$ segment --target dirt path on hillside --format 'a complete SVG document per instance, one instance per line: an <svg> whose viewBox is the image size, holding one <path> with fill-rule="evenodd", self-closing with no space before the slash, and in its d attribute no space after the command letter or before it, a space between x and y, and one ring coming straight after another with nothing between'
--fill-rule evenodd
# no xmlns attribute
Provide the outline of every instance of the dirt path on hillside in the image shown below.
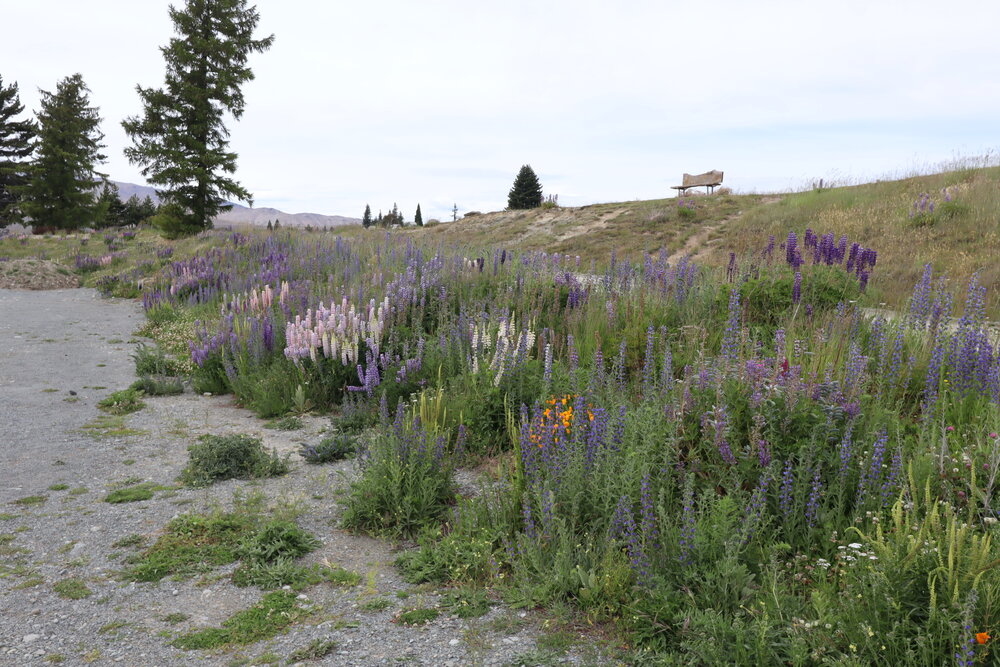
<svg viewBox="0 0 1000 667"><path fill-rule="evenodd" d="M740 212L727 216L721 220L706 222L691 236L685 242L683 246L668 257L668 262L673 266L686 256L693 261L701 260L714 248L715 240L709 240L714 232L721 229L732 221L741 217L744 212ZM762 199L761 204L774 204L782 199L778 196L772 196Z"/></svg>
<svg viewBox="0 0 1000 667"><path fill-rule="evenodd" d="M307 467L295 453L290 474L262 482L226 481L201 490L178 487L175 480L187 461L187 448L200 434L249 433L263 438L266 447L293 454L303 442L317 443L329 423L327 418L308 417L301 431L271 431L228 397L180 396L146 398L147 407L116 424L102 423L96 402L133 382L132 333L144 318L135 302L102 299L91 289L32 292L0 290L0 603L0 665L171 665L195 663L211 665L283 663L313 642L336 642L336 647L319 662L325 665L384 665L402 662L425 665L495 665L525 662L520 656L537 650L541 622L534 614L512 610L494 601L487 615L463 620L446 611L425 626L409 627L393 621L403 609L436 606L442 598L440 589L406 585L392 564L400 548L389 542L351 535L337 528L344 494L357 473L354 461ZM178 634L220 625L229 617L258 603L264 591L231 584L232 564L193 579L142 583L124 581L118 574L140 540L150 545L177 514L234 507L237 497L261 494L269 505L293 506L302 512L298 522L323 542L306 560L337 565L362 575L362 584L350 588L323 583L303 590L300 602L315 611L284 634L245 646L207 651L186 651L169 645ZM103 502L109 490L140 482L162 485L151 500L118 504ZM64 594L66 581L86 592L76 600ZM579 663L579 648L564 658Z"/></svg>

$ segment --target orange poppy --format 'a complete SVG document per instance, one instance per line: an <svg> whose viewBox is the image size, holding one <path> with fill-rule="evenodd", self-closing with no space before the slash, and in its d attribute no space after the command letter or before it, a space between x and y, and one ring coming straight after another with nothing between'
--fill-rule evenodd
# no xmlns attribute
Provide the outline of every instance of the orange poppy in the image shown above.
<svg viewBox="0 0 1000 667"><path fill-rule="evenodd" d="M992 637L986 632L980 632L975 635L978 644L986 644Z"/></svg>

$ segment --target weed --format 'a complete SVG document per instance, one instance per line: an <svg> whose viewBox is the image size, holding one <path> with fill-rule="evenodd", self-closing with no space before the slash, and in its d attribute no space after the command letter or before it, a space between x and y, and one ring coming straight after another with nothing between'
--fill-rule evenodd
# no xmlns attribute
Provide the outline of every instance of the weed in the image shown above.
<svg viewBox="0 0 1000 667"><path fill-rule="evenodd" d="M76 577L72 577L56 582L53 586L53 590L61 597L66 599L77 600L90 596L92 592L87 586L83 579Z"/></svg>
<svg viewBox="0 0 1000 667"><path fill-rule="evenodd" d="M297 416L288 416L269 421L264 424L264 428L282 431L288 431L299 430L303 428L304 424L301 418Z"/></svg>
<svg viewBox="0 0 1000 667"><path fill-rule="evenodd" d="M141 501L152 499L155 491L166 488L152 483L144 483L134 486L118 489L109 493L104 499L105 502L116 504Z"/></svg>
<svg viewBox="0 0 1000 667"><path fill-rule="evenodd" d="M0 513L0 521L9 521L15 519L19 515L8 513Z"/></svg>
<svg viewBox="0 0 1000 667"><path fill-rule="evenodd" d="M119 416L129 414L140 410L145 407L145 403L141 399L143 395L142 391L130 388L112 393L97 403L97 407L110 414Z"/></svg>
<svg viewBox="0 0 1000 667"><path fill-rule="evenodd" d="M166 615L161 619L168 624L177 624L186 621L191 617L187 614L178 612L174 612Z"/></svg>
<svg viewBox="0 0 1000 667"><path fill-rule="evenodd" d="M66 484L62 483L58 483L52 485L48 487L48 490L53 491L59 491L68 489L70 487Z"/></svg>
<svg viewBox="0 0 1000 667"><path fill-rule="evenodd" d="M65 662L66 658L63 654L53 653L55 654L49 654L45 656L45 661L55 664L59 664Z"/></svg>
<svg viewBox="0 0 1000 667"><path fill-rule="evenodd" d="M75 496L86 494L89 490L85 487L76 487L69 490L68 495Z"/></svg>
<svg viewBox="0 0 1000 667"><path fill-rule="evenodd" d="M23 506L31 506L41 504L47 500L47 496L43 495L32 495L15 500L12 503Z"/></svg>
<svg viewBox="0 0 1000 667"><path fill-rule="evenodd" d="M484 590L470 588L451 590L442 598L441 606L460 618L466 619L479 617L488 613L490 607L488 598Z"/></svg>
<svg viewBox="0 0 1000 667"><path fill-rule="evenodd" d="M131 534L112 543L112 548L140 548L144 546L147 540L146 536L139 534Z"/></svg>
<svg viewBox="0 0 1000 667"><path fill-rule="evenodd" d="M130 385L131 390L142 392L144 395L153 396L163 396L178 395L183 393L184 387L180 379L169 377L143 376Z"/></svg>
<svg viewBox="0 0 1000 667"><path fill-rule="evenodd" d="M258 604L227 619L220 628L211 628L183 635L171 642L172 646L186 650L211 649L230 644L247 644L274 636L299 619L309 615L313 611L299 605L295 593L287 591L275 591L265 595Z"/></svg>
<svg viewBox="0 0 1000 667"><path fill-rule="evenodd" d="M97 632L99 634L107 634L112 633L117 634L117 631L131 624L130 622L122 620L115 620L100 627Z"/></svg>
<svg viewBox="0 0 1000 667"><path fill-rule="evenodd" d="M290 467L286 459L280 459L275 451L269 453L265 451L261 439L246 435L202 435L197 443L189 447L189 463L181 475L181 480L191 486L207 486L215 481L234 478L241 479L250 479L277 476L286 473Z"/></svg>
<svg viewBox="0 0 1000 667"><path fill-rule="evenodd" d="M136 373L140 378L150 376L178 376L183 372L183 368L179 363L169 356L158 346L151 346L141 342L130 356L134 360Z"/></svg>
<svg viewBox="0 0 1000 667"><path fill-rule="evenodd" d="M100 415L83 426L81 430L92 438L99 439L142 435L144 431L132 429L125 426L125 420L124 416L118 415Z"/></svg>
<svg viewBox="0 0 1000 667"><path fill-rule="evenodd" d="M335 650L338 645L337 641L316 639L306 646L296 650L289 654L288 663L299 662L309 660L317 660L326 656Z"/></svg>
<svg viewBox="0 0 1000 667"><path fill-rule="evenodd" d="M359 604L359 608L365 611L378 612L387 609L392 606L392 602L384 597L377 597L365 601Z"/></svg>
<svg viewBox="0 0 1000 667"><path fill-rule="evenodd" d="M353 438L347 434L341 433L323 438L316 446L303 445L300 454L308 464L320 464L345 459L355 452L356 446Z"/></svg>
<svg viewBox="0 0 1000 667"><path fill-rule="evenodd" d="M440 610L433 608L411 608L401 612L394 618L394 622L408 626L423 625L437 618L440 614Z"/></svg>

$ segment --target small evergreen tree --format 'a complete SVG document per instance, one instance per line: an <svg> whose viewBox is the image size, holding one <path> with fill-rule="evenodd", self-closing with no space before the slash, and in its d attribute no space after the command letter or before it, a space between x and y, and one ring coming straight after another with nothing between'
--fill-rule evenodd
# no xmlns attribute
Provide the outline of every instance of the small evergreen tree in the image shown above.
<svg viewBox="0 0 1000 667"><path fill-rule="evenodd" d="M18 206L21 192L28 181L29 164L28 159L33 151L37 127L33 119L13 120L25 110L19 99L17 82L5 87L0 76L0 229L21 220L21 213Z"/></svg>
<svg viewBox="0 0 1000 667"><path fill-rule="evenodd" d="M415 214L414 219L414 225L421 227L424 225L421 211L420 204L418 203Z"/></svg>
<svg viewBox="0 0 1000 667"><path fill-rule="evenodd" d="M453 221L457 221L458 217L458 211L457 204L456 202L453 206L453 212L452 210L453 216Z"/></svg>
<svg viewBox="0 0 1000 667"><path fill-rule="evenodd" d="M98 211L95 221L95 227L115 227L128 224L126 217L127 209L126 204L121 201L118 187L115 183L105 180L97 202ZM133 194L133 198L138 203L137 199Z"/></svg>
<svg viewBox="0 0 1000 667"><path fill-rule="evenodd" d="M99 130L100 118L97 107L91 107L88 96L89 90L79 73L58 82L55 94L41 90L41 109L38 114L39 123L37 153L35 160L31 165L29 182L24 189L23 209L36 225L68 229L95 225L100 211L94 197L94 182L105 175L95 172L95 165L106 158L100 151L105 146L100 143L104 136Z"/></svg>
<svg viewBox="0 0 1000 667"><path fill-rule="evenodd" d="M537 176L530 165L522 165L508 196L508 209L528 209L542 206L542 187Z"/></svg>
<svg viewBox="0 0 1000 667"><path fill-rule="evenodd" d="M272 231L273 230L273 226L271 221L269 219L266 227L268 231Z"/></svg>
<svg viewBox="0 0 1000 667"><path fill-rule="evenodd" d="M372 226L373 222L370 206L367 203L366 205L362 220L362 224L364 228L368 228Z"/></svg>
<svg viewBox="0 0 1000 667"><path fill-rule="evenodd" d="M273 43L273 35L258 40L252 37L260 16L255 7L248 7L245 0L186 0L182 9L170 7L169 14L177 34L162 51L166 65L165 88L137 88L143 103L143 115L129 118L121 123L135 145L124 150L131 163L142 165L142 173L151 184L163 188L158 192L165 201L175 204L169 217L160 217L169 235L184 235L210 228L215 215L232 207L225 200L231 197L252 204L252 195L229 175L236 171L237 154L229 150L228 131L223 122L223 114L227 112L237 121L242 115L246 104L240 86L253 79L252 70L246 65L249 53L266 51Z"/></svg>
<svg viewBox="0 0 1000 667"><path fill-rule="evenodd" d="M137 195L133 195L125 202L122 220L122 224L129 226L137 226L149 218L153 217L157 211L156 206L148 196L144 200L140 201Z"/></svg>

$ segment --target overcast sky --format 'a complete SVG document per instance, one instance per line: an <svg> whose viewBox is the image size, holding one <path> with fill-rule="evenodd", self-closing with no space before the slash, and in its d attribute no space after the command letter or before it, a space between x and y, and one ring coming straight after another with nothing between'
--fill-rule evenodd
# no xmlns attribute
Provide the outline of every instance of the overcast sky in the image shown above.
<svg viewBox="0 0 1000 667"><path fill-rule="evenodd" d="M726 185L743 192L794 189L820 178L854 181L909 172L955 158L981 155L1000 147L1000 1L844 0L827 3L759 0L659 1L434 0L356 1L258 0L259 34L277 36L272 50L250 58L257 79L246 86L247 109L240 123L230 122L232 147L239 155L238 179L254 194L257 206L360 217L366 203L386 211L396 202L408 220L419 201L425 218L450 218L453 203L461 210L501 210L518 169L527 162L537 171L545 191L566 205L672 196L682 173L724 169ZM159 49L173 35L165 0L3 0L0 73L5 83L18 82L25 107L38 110L38 88L53 91L59 79L80 71L101 111L109 159L103 168L115 181L145 182L121 154L128 142L119 121L141 111L135 85L162 86L164 65Z"/></svg>

